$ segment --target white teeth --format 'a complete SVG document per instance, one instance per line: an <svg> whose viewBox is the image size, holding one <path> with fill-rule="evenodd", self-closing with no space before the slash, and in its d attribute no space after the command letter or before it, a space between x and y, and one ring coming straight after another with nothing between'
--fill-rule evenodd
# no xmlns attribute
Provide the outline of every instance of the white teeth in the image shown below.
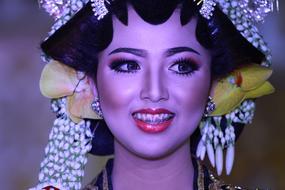
<svg viewBox="0 0 285 190"><path fill-rule="evenodd" d="M151 114L146 114L146 120L148 121L152 121L152 117Z"/></svg>
<svg viewBox="0 0 285 190"><path fill-rule="evenodd" d="M144 114L137 114L139 117L140 115L139 119L146 120L146 115Z"/></svg>
<svg viewBox="0 0 285 190"><path fill-rule="evenodd" d="M134 114L134 117L140 120L142 120L146 122L153 123L157 123L162 122L169 119L169 118L173 116L173 114L147 114L138 113Z"/></svg>
<svg viewBox="0 0 285 190"><path fill-rule="evenodd" d="M167 114L162 114L162 119L165 119L169 117L169 115Z"/></svg>

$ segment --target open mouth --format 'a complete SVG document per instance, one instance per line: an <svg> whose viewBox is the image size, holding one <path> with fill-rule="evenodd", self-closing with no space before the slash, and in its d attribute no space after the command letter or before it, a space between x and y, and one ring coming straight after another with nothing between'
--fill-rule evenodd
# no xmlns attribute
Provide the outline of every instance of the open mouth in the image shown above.
<svg viewBox="0 0 285 190"><path fill-rule="evenodd" d="M174 113L168 111L164 111L162 114L161 111L157 111L159 110L153 111L149 110L147 111L143 110L143 111L133 113L132 115L136 124L137 127L143 131L147 133L158 133L166 130L171 124L175 115ZM159 112L161 113L156 113Z"/></svg>
<svg viewBox="0 0 285 190"><path fill-rule="evenodd" d="M133 117L136 119L146 123L154 125L159 124L172 119L174 116L174 114L168 113L153 114L139 113L135 113L134 112Z"/></svg>

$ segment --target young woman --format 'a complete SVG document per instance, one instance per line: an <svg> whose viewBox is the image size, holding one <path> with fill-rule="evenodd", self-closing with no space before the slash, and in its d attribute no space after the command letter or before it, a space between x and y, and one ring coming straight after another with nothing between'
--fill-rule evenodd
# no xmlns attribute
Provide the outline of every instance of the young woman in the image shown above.
<svg viewBox="0 0 285 190"><path fill-rule="evenodd" d="M58 114L46 150L46 156L41 165L38 188L80 189L87 152L99 155L114 154L114 159L110 160L103 171L86 189L138 190L145 189L181 190L198 189L236 189L241 188L225 184L217 179L213 174L198 161L199 158L203 160L206 152L211 163L220 175L223 169L223 149L226 150L225 168L229 175L234 159L234 143L244 125L252 120L254 109L253 99L271 93L274 89L266 80L271 76L269 51L252 22L258 15L249 15L250 6L244 2L227 1L159 0L129 0L99 1L94 0L90 2L76 1L60 5L55 2L44 0L43 5L57 20L54 30L41 46L48 63L43 71L40 84L42 93L52 99L52 110ZM255 1L257 5L261 6L261 2Z"/></svg>

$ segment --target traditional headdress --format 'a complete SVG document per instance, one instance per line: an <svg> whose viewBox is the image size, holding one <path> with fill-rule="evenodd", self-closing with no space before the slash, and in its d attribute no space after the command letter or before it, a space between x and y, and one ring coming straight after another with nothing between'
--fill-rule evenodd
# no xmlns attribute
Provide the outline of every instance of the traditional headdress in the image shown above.
<svg viewBox="0 0 285 190"><path fill-rule="evenodd" d="M278 10L278 1L272 0L193 0L200 8L200 14L207 19L211 19L213 12L216 7L220 9L231 21L244 38L265 55L265 60L260 64L251 64L237 69L219 81L215 86L213 98L209 102L207 106L207 113L200 123L201 138L198 144L197 149L196 156L203 160L206 153L212 165L217 168L217 173L221 175L223 166L223 149L226 149L226 173L229 174L232 168L234 159L235 129L233 123L249 124L253 118L255 107L254 99L258 97L272 93L275 90L267 80L270 76L272 72L270 68L271 64L271 56L270 51L259 32L256 26L256 22L263 22L266 15L276 7ZM91 131L89 119L102 119L98 99L94 97L90 86L90 82L86 75L56 61L50 60L43 54L43 59L48 63L43 70L40 82L40 86L42 94L47 97L52 99L51 104L52 111L56 113L57 118L54 122L49 138L48 144L45 150L45 158L41 164L41 168L39 176L39 184L34 189L48 189L51 187L59 189L80 189L85 166L87 162L87 153L91 150L92 144L92 139L97 126ZM56 20L49 35L51 35L79 11L89 0L39 0L40 5ZM90 0L93 7L94 16L99 20L103 18L108 12L107 5L112 3L113 0Z"/></svg>

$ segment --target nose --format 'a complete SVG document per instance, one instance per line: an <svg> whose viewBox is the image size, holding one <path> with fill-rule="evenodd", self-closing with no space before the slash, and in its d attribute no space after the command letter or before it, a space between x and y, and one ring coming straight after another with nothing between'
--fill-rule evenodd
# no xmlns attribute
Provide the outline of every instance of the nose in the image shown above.
<svg viewBox="0 0 285 190"><path fill-rule="evenodd" d="M163 73L159 72L150 71L144 78L144 79L140 95L141 99L147 99L153 102L157 102L169 99L169 93L168 88L166 82L167 84L167 82L164 76L163 78Z"/></svg>

